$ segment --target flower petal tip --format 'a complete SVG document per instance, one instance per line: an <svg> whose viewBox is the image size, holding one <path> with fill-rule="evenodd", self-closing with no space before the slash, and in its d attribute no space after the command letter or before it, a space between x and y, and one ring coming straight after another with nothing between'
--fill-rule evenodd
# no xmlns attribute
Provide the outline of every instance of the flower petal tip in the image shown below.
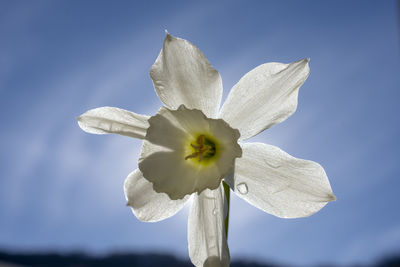
<svg viewBox="0 0 400 267"><path fill-rule="evenodd" d="M173 41L171 40L175 39L175 37L171 35L168 31L169 30L165 30L165 35L166 33L165 37L164 42L169 41Z"/></svg>
<svg viewBox="0 0 400 267"><path fill-rule="evenodd" d="M83 120L84 120L85 113L82 114L77 117L76 118L79 124L80 121L81 123L82 121Z"/></svg>
<svg viewBox="0 0 400 267"><path fill-rule="evenodd" d="M82 114L81 116L77 117L77 121L78 125L83 131L87 132L84 125L83 120L84 119Z"/></svg>

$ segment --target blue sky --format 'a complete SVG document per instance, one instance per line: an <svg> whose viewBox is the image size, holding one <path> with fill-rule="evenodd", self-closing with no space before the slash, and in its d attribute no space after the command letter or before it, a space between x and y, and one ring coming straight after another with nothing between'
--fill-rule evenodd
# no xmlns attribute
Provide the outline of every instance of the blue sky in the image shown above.
<svg viewBox="0 0 400 267"><path fill-rule="evenodd" d="M0 117L2 124L0 134L0 248L11 250L54 250L63 252L81 250L96 253L124 250L168 252L188 258L186 232L188 207L170 219L157 223L140 223L125 205L123 183L126 177L137 165L141 142L130 138L110 135L96 136L85 133L77 126L76 117L89 109L101 106L114 106L149 115L155 114L161 104L154 91L148 72L161 49L165 28L173 35L189 40L198 46L222 76L225 98L230 89L244 74L262 63L274 61L286 63L310 57L311 74L300 90L298 110L290 118L250 140L263 142L278 146L293 156L319 162L325 168L338 201L329 204L317 214L308 218L289 220L279 219L258 210L237 197L232 198L229 240L231 257L297 264L371 262L385 255L400 251L400 220L399 203L400 185L398 100L400 96L398 7L396 1L252 1L0 1Z"/></svg>

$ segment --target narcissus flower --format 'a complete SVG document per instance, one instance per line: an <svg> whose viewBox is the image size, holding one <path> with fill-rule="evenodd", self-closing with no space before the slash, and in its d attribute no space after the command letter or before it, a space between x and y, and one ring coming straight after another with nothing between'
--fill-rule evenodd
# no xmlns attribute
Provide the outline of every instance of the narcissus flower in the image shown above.
<svg viewBox="0 0 400 267"><path fill-rule="evenodd" d="M197 47L185 40L174 37L167 33L164 42L163 47L150 72L156 92L164 105L155 116L150 117L113 107L103 107L90 110L78 117L78 124L84 131L95 134L114 133L144 140L138 166L126 179L124 189L128 203L139 220L152 222L162 220L176 214L193 195L193 204L190 211L188 226L189 253L192 263L198 266L229 266L229 250L227 245L224 222L227 212L222 181L226 182L237 195L261 210L281 218L297 218L311 215L335 199L324 169L315 162L294 158L277 147L261 143L244 143L241 142L286 119L296 110L298 90L309 74L308 60L304 59L290 64L274 63L263 64L250 71L232 88L224 105L219 109L222 93L222 83L219 73L215 70Z"/></svg>

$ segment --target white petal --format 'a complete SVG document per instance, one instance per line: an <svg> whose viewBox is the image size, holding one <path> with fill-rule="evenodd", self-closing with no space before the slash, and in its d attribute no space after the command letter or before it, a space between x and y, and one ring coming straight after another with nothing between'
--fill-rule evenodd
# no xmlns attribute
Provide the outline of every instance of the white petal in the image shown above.
<svg viewBox="0 0 400 267"><path fill-rule="evenodd" d="M149 116L141 115L125 110L113 107L100 107L88 111L78 117L78 123L81 129L89 133L96 134L100 134L113 133L128 136L135 138L143 139L146 135L146 131L149 126L147 121L150 117Z"/></svg>
<svg viewBox="0 0 400 267"><path fill-rule="evenodd" d="M247 144L242 144L243 154L242 158L237 159L235 164L234 177L230 176L226 180L236 194L258 208L277 217L288 218L306 217L318 211L327 204L327 202L335 200L329 181L323 168L317 163L311 161L294 158L277 147L260 143L249 143Z"/></svg>
<svg viewBox="0 0 400 267"><path fill-rule="evenodd" d="M304 83L309 74L308 58L290 64L274 63L269 63L261 65L252 70L242 77L229 93L228 97L221 110L220 117L229 123L232 128L239 129L242 141L255 135L277 123L281 122L293 114L297 107L298 88Z"/></svg>
<svg viewBox="0 0 400 267"><path fill-rule="evenodd" d="M188 246L190 259L195 266L211 266L216 267L229 266L230 257L225 232L224 222L225 218L224 191L222 185L215 190L204 190L199 196L196 194L194 195L193 204L190 211L188 222Z"/></svg>
<svg viewBox="0 0 400 267"><path fill-rule="evenodd" d="M153 190L152 184L145 179L140 171L137 169L129 174L124 184L124 190L127 201L127 205L131 207L134 214L140 221L153 222L162 220L172 216L178 212L185 204L189 197L188 196L180 200L171 200L166 193L158 193Z"/></svg>
<svg viewBox="0 0 400 267"><path fill-rule="evenodd" d="M182 104L189 108L194 108L202 110L208 117L215 117L218 111L222 95L222 81L218 72L211 65L199 49L195 46L186 40L174 37L167 33L164 42L163 47L158 57L150 70L150 74L157 94L166 107L172 109L176 109Z"/></svg>
<svg viewBox="0 0 400 267"><path fill-rule="evenodd" d="M238 130L230 128L228 124L220 119L209 119L199 110L191 110L181 105L178 110L170 110L166 108L162 108L155 116L151 117L148 121L150 125L142 148L141 156L139 160L139 168L146 179L153 183L153 187L156 192L166 192L171 199L181 199L186 195L196 192L200 193L207 188L212 189L219 187L222 178L228 174L233 167L235 158L241 156L241 149L237 142L239 135ZM216 152L214 158L204 159L200 164L198 158L185 158L194 152L191 146L199 135L209 136L216 140Z"/></svg>

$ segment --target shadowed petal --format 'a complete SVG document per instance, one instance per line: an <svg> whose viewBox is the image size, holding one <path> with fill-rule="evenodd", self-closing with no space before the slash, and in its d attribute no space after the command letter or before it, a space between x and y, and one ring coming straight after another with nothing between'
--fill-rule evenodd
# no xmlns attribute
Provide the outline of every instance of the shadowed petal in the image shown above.
<svg viewBox="0 0 400 267"><path fill-rule="evenodd" d="M183 104L176 110L170 110L166 108L161 108L157 114L148 120L150 125L147 131L146 137L143 143L141 155L139 162L139 168L146 179L153 183L153 187L156 192L166 192L171 199L180 199L187 195L195 192L200 193L206 189L216 189L220 184L223 177L227 175L234 165L234 161L236 157L240 157L242 152L240 147L237 143L240 134L238 130L230 128L228 124L220 119L208 119L200 110L192 109L187 109ZM214 142L214 153L211 157L199 159L197 156L193 155L193 146L200 135L206 136Z"/></svg>
<svg viewBox="0 0 400 267"><path fill-rule="evenodd" d="M167 193L170 198L176 200L194 192L201 192L207 188L216 189L223 177L218 165L214 163L204 167L191 164L184 158L186 154L181 151L172 151L153 144L145 140L143 144L141 156L139 160L139 167L145 178L153 183L153 187L156 192L162 192Z"/></svg>

